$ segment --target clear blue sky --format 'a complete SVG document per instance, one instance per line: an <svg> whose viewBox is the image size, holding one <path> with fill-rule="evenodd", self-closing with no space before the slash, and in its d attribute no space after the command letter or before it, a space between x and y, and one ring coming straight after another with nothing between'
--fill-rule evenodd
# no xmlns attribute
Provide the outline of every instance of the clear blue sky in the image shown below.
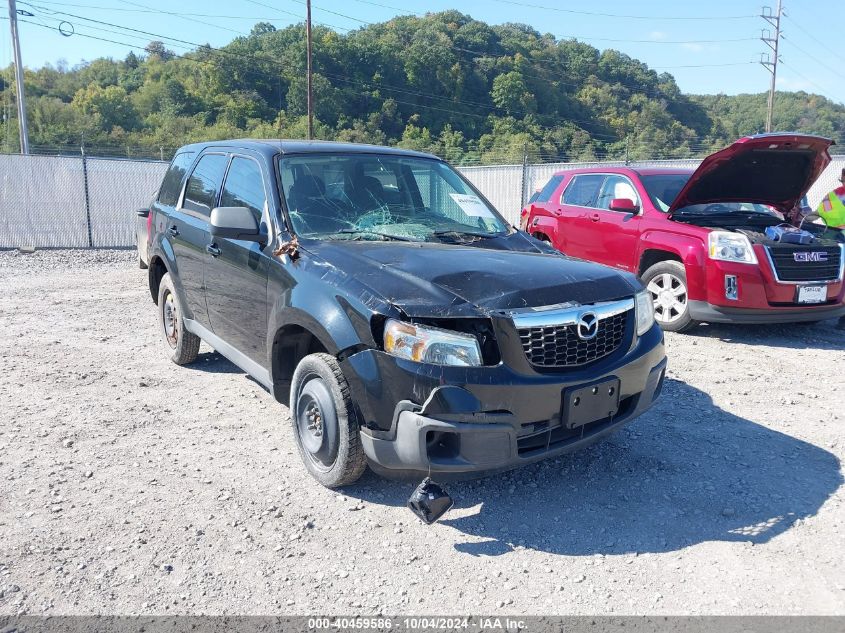
<svg viewBox="0 0 845 633"><path fill-rule="evenodd" d="M705 2L673 2L605 0L460 0L313 0L313 20L343 31L405 13L457 9L487 23L521 22L559 37L575 37L602 49L612 47L644 62L655 69L672 73L685 93L721 93L761 92L769 88L770 74L757 62L768 49L758 38L767 24L759 16L762 7L758 2L721 0ZM195 42L223 45L235 36L248 33L255 21L269 21L279 28L302 20L305 12L304 0L229 0L225 3L206 0L58 0L25 2L18 0L18 8L35 14L21 19L43 25L21 24L23 64L32 68L63 59L70 65L102 56L125 57L133 44L139 48L154 37L88 21L84 18ZM796 0L786 4L777 89L820 93L840 103L845 102L845 48L841 31L845 18L845 0ZM10 63L8 21L0 21L0 67ZM57 31L63 19L62 29L77 33L66 38ZM119 44L89 39L85 35L123 42ZM8 15L6 0L0 0L2 16ZM180 53L186 49L165 41L170 48Z"/></svg>

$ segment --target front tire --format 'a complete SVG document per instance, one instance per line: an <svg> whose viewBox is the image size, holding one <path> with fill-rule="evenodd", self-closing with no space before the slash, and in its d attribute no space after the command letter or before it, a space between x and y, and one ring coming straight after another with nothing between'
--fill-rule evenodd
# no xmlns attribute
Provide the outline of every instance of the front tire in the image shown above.
<svg viewBox="0 0 845 633"><path fill-rule="evenodd" d="M680 262L672 260L668 260L659 262L648 268L642 276L642 281L647 290L651 293L655 309L655 319L664 331L677 332L682 332L694 327L697 323L690 317L687 280L684 265Z"/></svg>
<svg viewBox="0 0 845 633"><path fill-rule="evenodd" d="M164 339L171 351L171 361L178 365L183 365L191 363L197 358L201 339L187 330L184 326L183 309L174 288L170 274L166 273L160 281L158 299L159 321Z"/></svg>
<svg viewBox="0 0 845 633"><path fill-rule="evenodd" d="M303 358L295 370L291 386L290 411L294 434L301 458L309 473L323 485L329 488L335 488L350 484L360 478L366 468L366 459L360 440L358 419L347 382L337 361L333 356L325 353L314 353Z"/></svg>

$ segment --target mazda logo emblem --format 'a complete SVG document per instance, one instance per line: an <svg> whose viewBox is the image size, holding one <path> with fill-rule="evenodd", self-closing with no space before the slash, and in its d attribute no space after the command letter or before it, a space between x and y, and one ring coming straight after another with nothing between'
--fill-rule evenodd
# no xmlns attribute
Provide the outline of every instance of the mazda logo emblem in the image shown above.
<svg viewBox="0 0 845 633"><path fill-rule="evenodd" d="M591 312L585 312L580 317L577 323L577 332L580 339L585 340L590 340L596 337L598 330L599 320L595 313Z"/></svg>

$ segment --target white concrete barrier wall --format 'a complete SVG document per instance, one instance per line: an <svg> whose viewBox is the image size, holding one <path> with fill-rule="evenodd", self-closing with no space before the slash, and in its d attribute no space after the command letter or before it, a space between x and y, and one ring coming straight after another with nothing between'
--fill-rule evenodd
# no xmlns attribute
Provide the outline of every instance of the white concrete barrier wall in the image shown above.
<svg viewBox="0 0 845 633"><path fill-rule="evenodd" d="M0 155L0 248L37 247L134 247L135 210L150 203L168 167L165 162L92 158L86 159L87 179L87 201L82 159L75 157ZM510 222L516 223L525 201L535 189L542 187L555 171L591 166L620 166L619 162L555 163L531 165L505 165L461 167L460 171L483 193ZM808 193L809 203L815 208L823 196L838 185L838 178L845 165L845 155L837 155ZM631 166L695 168L699 160L638 161Z"/></svg>

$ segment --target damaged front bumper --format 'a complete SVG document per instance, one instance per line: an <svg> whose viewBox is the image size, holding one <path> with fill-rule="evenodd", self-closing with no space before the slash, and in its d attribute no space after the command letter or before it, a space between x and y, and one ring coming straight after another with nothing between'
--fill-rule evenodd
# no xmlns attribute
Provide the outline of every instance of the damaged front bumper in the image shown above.
<svg viewBox="0 0 845 633"><path fill-rule="evenodd" d="M363 448L370 462L386 470L437 472L485 472L512 468L581 448L600 439L634 419L653 405L662 388L666 366L662 334L656 326L640 338L627 354L612 364L553 374L524 375L515 373L505 366L474 368L435 367L404 362L376 350L366 350L344 360L344 371L365 419L361 434ZM563 398L566 390L609 380L619 380L619 407L614 415L571 428L564 423Z"/></svg>

